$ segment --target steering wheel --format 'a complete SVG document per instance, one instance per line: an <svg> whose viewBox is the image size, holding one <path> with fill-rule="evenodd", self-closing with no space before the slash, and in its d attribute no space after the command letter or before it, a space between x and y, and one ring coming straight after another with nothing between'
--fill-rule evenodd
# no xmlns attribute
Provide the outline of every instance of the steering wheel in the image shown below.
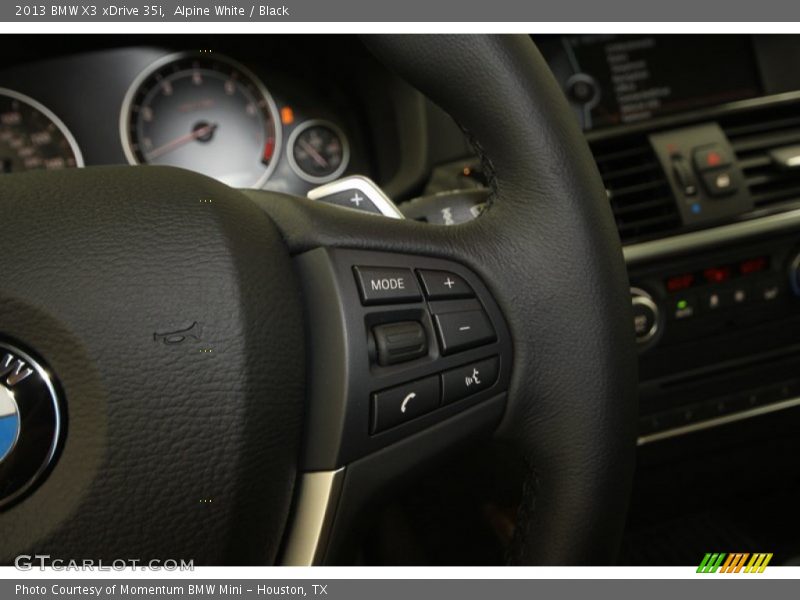
<svg viewBox="0 0 800 600"><path fill-rule="evenodd" d="M26 495L0 509L0 561L10 564L20 554L102 558L193 559L198 564L334 563L344 561L345 535L377 491L474 436L489 432L517 446L529 468L509 559L514 564L604 564L614 562L624 523L634 463L636 358L627 277L620 244L604 189L588 148L549 69L528 36L369 36L365 41L382 60L449 113L465 128L480 156L491 185L490 207L477 220L450 228L376 216L267 191L238 191L198 174L166 167L107 167L4 175L0 189L4 276L0 285L0 331L5 345L34 359L51 377L61 417L58 448L48 469ZM411 322L424 341L423 354L408 362L383 361L375 329ZM496 371L477 393L454 389L488 364ZM431 281L443 273L463 287L461 296L436 294ZM0 493L10 485L18 447L0 465ZM28 434L21 397L22 441ZM5 373L0 384L15 392Z"/></svg>

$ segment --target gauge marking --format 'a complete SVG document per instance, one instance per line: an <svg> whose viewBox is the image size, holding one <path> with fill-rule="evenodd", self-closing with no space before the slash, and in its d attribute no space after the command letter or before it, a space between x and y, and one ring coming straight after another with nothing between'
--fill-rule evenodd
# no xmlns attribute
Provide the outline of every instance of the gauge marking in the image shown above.
<svg viewBox="0 0 800 600"><path fill-rule="evenodd" d="M339 127L328 121L320 119L313 119L300 124L292 131L287 146L287 157L292 170L302 179L311 183L327 183L341 176L348 166L350 154L349 144L345 135Z"/></svg>
<svg viewBox="0 0 800 600"><path fill-rule="evenodd" d="M21 93L5 88L0 88L0 173L7 173L37 169L56 169L84 166L83 157L74 137L63 122L53 112L37 101Z"/></svg>
<svg viewBox="0 0 800 600"><path fill-rule="evenodd" d="M281 128L276 105L261 81L243 66L226 57L199 56L193 53L179 53L163 57L142 72L132 84L126 95L120 115L120 133L125 154L131 164L156 164L183 167L208 175L234 187L263 187L278 163L274 158L281 148ZM149 147L145 148L145 139L151 140ZM164 93L167 84L171 93Z"/></svg>

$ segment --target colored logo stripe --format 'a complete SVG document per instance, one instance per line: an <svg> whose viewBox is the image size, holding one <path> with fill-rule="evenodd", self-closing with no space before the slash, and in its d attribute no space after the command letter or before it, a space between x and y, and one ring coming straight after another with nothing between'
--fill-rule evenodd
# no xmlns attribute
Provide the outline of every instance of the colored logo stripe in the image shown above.
<svg viewBox="0 0 800 600"><path fill-rule="evenodd" d="M750 553L706 553L703 558L696 572L701 573L715 573L719 570L720 573L763 573L773 556L773 553L756 553L751 555Z"/></svg>
<svg viewBox="0 0 800 600"><path fill-rule="evenodd" d="M764 554L766 553L760 553L758 554L754 554L744 571L746 573L763 573L773 556L773 553Z"/></svg>
<svg viewBox="0 0 800 600"><path fill-rule="evenodd" d="M706 553L697 570L698 573L715 573L727 555L724 553Z"/></svg>

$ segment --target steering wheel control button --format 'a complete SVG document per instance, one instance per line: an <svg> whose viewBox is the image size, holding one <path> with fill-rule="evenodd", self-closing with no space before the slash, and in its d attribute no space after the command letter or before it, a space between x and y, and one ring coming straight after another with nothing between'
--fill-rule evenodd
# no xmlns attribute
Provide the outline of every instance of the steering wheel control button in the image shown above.
<svg viewBox="0 0 800 600"><path fill-rule="evenodd" d="M423 286L426 297L431 300L437 300L474 297L474 293L472 289L464 279L453 273L445 271L427 270L418 270Z"/></svg>
<svg viewBox="0 0 800 600"><path fill-rule="evenodd" d="M420 323L414 321L378 325L372 329L377 351L378 365L387 366L410 361L428 355L428 345L427 336L424 329Z"/></svg>
<svg viewBox="0 0 800 600"><path fill-rule="evenodd" d="M632 304L634 319L634 327L636 339L639 344L645 344L654 338L658 331L659 321L659 311L658 307L649 294L636 288L631 289L632 297Z"/></svg>
<svg viewBox="0 0 800 600"><path fill-rule="evenodd" d="M442 398L445 405L462 399L489 388L497 381L499 370L499 358L495 357L447 371L442 374Z"/></svg>
<svg viewBox="0 0 800 600"><path fill-rule="evenodd" d="M359 190L355 189L349 189L318 198L319 201L326 203L371 213L381 214L381 212L375 204Z"/></svg>
<svg viewBox="0 0 800 600"><path fill-rule="evenodd" d="M366 177L355 175L336 180L310 190L306 193L309 199L383 216L399 219L405 218L391 199L370 179Z"/></svg>
<svg viewBox="0 0 800 600"><path fill-rule="evenodd" d="M371 433L378 433L407 422L434 410L439 406L440 396L440 383L437 375L402 385L372 394L372 410Z"/></svg>
<svg viewBox="0 0 800 600"><path fill-rule="evenodd" d="M439 314L434 316L443 354L446 355L494 341L496 337L491 323L483 310L478 309Z"/></svg>
<svg viewBox="0 0 800 600"><path fill-rule="evenodd" d="M19 349L0 341L0 508L16 500L29 489L44 473L54 457L59 439L61 423L59 404L55 388L47 371L30 356Z"/></svg>
<svg viewBox="0 0 800 600"><path fill-rule="evenodd" d="M403 268L368 267L356 266L354 268L361 295L362 303L366 305L412 302L421 300L421 292L411 269Z"/></svg>

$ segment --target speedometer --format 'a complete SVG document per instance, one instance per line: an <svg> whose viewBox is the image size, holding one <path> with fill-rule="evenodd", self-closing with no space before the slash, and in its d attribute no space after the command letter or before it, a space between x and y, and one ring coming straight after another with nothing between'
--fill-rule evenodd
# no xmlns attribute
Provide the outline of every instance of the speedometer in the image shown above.
<svg viewBox="0 0 800 600"><path fill-rule="evenodd" d="M128 160L133 164L169 165L193 170L217 179L233 187L262 187L275 168L280 151L281 133L276 105L264 85L242 65L219 55L184 54L169 55L158 61L138 77L126 96L120 118L120 127L123 146Z"/></svg>
<svg viewBox="0 0 800 600"><path fill-rule="evenodd" d="M62 121L46 107L29 97L9 89L0 88L0 173L9 173L40 169L57 169L83 166L82 156L74 138Z"/></svg>

